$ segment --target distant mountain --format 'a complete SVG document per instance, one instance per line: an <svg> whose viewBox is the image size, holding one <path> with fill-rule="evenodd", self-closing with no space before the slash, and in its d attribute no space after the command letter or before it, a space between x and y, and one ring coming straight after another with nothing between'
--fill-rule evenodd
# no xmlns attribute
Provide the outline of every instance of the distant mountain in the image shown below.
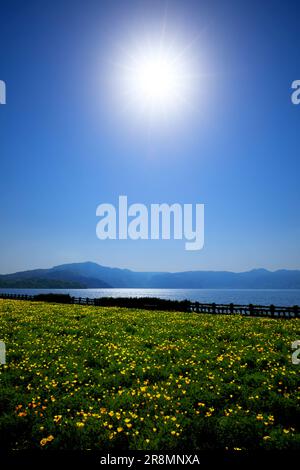
<svg viewBox="0 0 300 470"><path fill-rule="evenodd" d="M3 288L60 288L107 288L111 287L108 283L102 280L98 277L93 277L89 276L88 271L84 272L84 269L77 269L71 265L65 265L65 267L60 266L49 269L41 269L26 271L5 275L0 275L0 287ZM90 263L82 263L78 265L88 265Z"/></svg>
<svg viewBox="0 0 300 470"><path fill-rule="evenodd" d="M0 275L0 287L31 288L155 288L208 288L231 289L235 288L244 289L289 289L293 288L300 289L300 270L279 270L272 272L265 269L255 269L250 271L238 273L226 271L191 271L174 273L148 272L137 272L125 269L107 267L91 262L66 264L47 269L39 269L4 275Z"/></svg>

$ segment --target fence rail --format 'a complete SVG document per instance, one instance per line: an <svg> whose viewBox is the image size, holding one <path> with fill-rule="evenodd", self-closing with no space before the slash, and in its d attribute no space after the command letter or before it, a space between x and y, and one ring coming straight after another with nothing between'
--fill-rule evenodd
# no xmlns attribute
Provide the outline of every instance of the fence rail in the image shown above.
<svg viewBox="0 0 300 470"><path fill-rule="evenodd" d="M271 305L265 306L251 304L247 305L207 303L193 302L187 300L183 301L169 301L153 298L106 298L73 297L63 294L43 294L37 295L5 293L0 293L0 298L7 299L34 301L51 301L61 303L96 306L119 306L157 310L163 310L163 309L212 314L254 316L260 316L274 318L300 318L300 307L297 305L288 307Z"/></svg>

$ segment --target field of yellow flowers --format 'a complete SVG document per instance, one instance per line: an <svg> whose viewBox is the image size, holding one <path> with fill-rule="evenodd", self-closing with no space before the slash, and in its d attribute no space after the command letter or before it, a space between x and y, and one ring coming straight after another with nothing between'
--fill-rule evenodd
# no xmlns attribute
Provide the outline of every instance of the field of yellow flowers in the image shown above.
<svg viewBox="0 0 300 470"><path fill-rule="evenodd" d="M0 366L0 446L6 449L88 449L111 450L116 449L153 450L219 450L240 451L260 449L300 449L300 427L299 384L300 366L293 365L291 359L291 343L300 337L300 323L298 319L287 320L126 309L77 306L20 301L0 300L0 339L7 344L7 364Z"/></svg>

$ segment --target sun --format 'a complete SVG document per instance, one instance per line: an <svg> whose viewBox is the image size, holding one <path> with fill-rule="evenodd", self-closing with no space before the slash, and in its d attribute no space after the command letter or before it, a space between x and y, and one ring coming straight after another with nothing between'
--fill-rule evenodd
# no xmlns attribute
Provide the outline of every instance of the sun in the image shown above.
<svg viewBox="0 0 300 470"><path fill-rule="evenodd" d="M141 41L133 46L122 50L122 54L117 64L118 68L118 86L122 96L122 100L127 110L129 109L137 115L144 115L152 119L161 117L169 119L182 111L184 107L193 102L191 96L195 82L195 73L188 55L186 45L179 47L175 41L160 38L156 41L152 40Z"/></svg>
<svg viewBox="0 0 300 470"><path fill-rule="evenodd" d="M130 84L132 97L141 104L154 111L156 109L170 107L179 99L183 86L183 72L174 58L160 51L145 57L141 57L133 64L131 72L131 82Z"/></svg>

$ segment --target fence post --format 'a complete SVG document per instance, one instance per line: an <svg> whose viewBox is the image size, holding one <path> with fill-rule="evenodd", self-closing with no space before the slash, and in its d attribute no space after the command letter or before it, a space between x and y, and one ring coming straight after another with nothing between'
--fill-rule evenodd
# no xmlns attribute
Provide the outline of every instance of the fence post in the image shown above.
<svg viewBox="0 0 300 470"><path fill-rule="evenodd" d="M299 307L300 306L296 305L294 307L293 305L293 310L295 317L299 317Z"/></svg>
<svg viewBox="0 0 300 470"><path fill-rule="evenodd" d="M231 302L229 306L230 314L233 314L234 312L234 304L232 303Z"/></svg>
<svg viewBox="0 0 300 470"><path fill-rule="evenodd" d="M275 307L272 303L270 306L270 312L272 317L276 316L275 315Z"/></svg>
<svg viewBox="0 0 300 470"><path fill-rule="evenodd" d="M249 312L252 317L254 312L253 304L249 304Z"/></svg>
<svg viewBox="0 0 300 470"><path fill-rule="evenodd" d="M216 311L216 304L214 303L211 304L212 308L212 313L215 313Z"/></svg>

